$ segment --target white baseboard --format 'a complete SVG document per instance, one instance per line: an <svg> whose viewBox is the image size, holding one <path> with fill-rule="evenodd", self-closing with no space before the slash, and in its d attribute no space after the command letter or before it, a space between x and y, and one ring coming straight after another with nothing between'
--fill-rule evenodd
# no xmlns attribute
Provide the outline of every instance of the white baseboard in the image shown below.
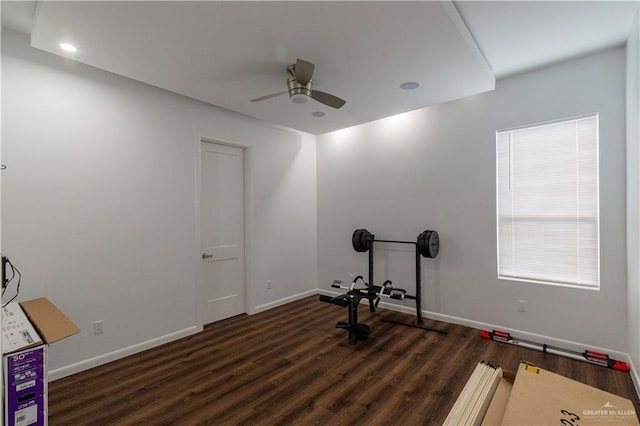
<svg viewBox="0 0 640 426"><path fill-rule="evenodd" d="M255 314L261 312L292 302L298 300L311 296L318 293L318 289L313 289L304 292L293 295L271 302L261 305L256 306L251 314Z"/></svg>
<svg viewBox="0 0 640 426"><path fill-rule="evenodd" d="M579 342L563 339L548 336L507 327L501 325L489 324L472 320L465 319L452 316L423 311L423 314L427 317L436 320L459 324L482 330L493 331L494 329L507 331L513 335L516 339L526 340L567 350L579 352L583 352L588 349L606 353L615 359L621 360L625 360L629 357L627 353Z"/></svg>
<svg viewBox="0 0 640 426"><path fill-rule="evenodd" d="M73 364L49 371L47 377L48 381L53 381L59 379L117 360L172 341L195 334L203 330L202 327L193 326L176 332L143 342L115 351L111 352Z"/></svg>

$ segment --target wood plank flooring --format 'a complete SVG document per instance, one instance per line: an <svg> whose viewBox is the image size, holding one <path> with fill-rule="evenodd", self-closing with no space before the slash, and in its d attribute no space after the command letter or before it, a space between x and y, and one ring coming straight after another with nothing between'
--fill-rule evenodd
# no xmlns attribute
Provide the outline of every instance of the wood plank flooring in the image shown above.
<svg viewBox="0 0 640 426"><path fill-rule="evenodd" d="M525 360L552 371L633 400L638 413L640 405L629 374L565 358L478 338L478 330L462 326L425 320L426 324L449 331L445 335L381 321L382 317L411 321L415 317L381 309L372 315L364 302L360 307L359 320L371 326L370 338L349 346L346 331L334 328L337 320L346 320L347 309L321 302L314 296L252 316L242 315L209 326L201 333L53 382L49 384L49 425L194 425L205 424L228 425L291 425L396 424L400 425L441 424L479 361L487 360L515 372L520 361Z"/></svg>

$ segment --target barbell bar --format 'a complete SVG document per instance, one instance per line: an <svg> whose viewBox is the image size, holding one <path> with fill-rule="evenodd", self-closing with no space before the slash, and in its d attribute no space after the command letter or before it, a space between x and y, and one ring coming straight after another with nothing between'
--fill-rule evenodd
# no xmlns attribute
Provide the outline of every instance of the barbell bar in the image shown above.
<svg viewBox="0 0 640 426"><path fill-rule="evenodd" d="M384 240L374 238L374 236L367 229L356 229L352 236L352 243L353 247L356 252L365 252L369 251L373 242L382 242L408 244L416 245L418 251L423 257L430 258L434 258L438 255L440 246L439 237L437 231L431 230L426 230L419 234L416 241Z"/></svg>

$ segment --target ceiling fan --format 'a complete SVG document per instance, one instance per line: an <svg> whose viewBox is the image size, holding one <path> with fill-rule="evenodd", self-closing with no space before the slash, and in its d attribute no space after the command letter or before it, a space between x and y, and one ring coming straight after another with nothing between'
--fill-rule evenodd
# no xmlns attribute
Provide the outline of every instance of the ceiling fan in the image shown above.
<svg viewBox="0 0 640 426"><path fill-rule="evenodd" d="M312 89L312 80L315 64L297 58L296 64L292 64L287 67L287 90L270 94L250 100L250 102L258 102L288 93L293 102L299 104L307 103L309 99L313 99L321 103L336 109L342 108L346 101L334 95L324 92Z"/></svg>

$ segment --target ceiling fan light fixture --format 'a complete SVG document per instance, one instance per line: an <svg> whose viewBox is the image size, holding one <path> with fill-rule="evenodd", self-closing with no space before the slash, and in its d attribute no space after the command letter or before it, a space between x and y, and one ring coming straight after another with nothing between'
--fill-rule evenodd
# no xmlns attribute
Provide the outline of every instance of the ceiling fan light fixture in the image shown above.
<svg viewBox="0 0 640 426"><path fill-rule="evenodd" d="M309 96L303 93L295 93L290 96L290 97L293 102L297 104L301 104L308 103L310 98L309 97Z"/></svg>
<svg viewBox="0 0 640 426"><path fill-rule="evenodd" d="M297 104L301 104L308 103L310 99L311 91L311 80L306 85L302 85L295 80L295 76L291 76L287 82L287 87L289 91L290 98L293 102Z"/></svg>

